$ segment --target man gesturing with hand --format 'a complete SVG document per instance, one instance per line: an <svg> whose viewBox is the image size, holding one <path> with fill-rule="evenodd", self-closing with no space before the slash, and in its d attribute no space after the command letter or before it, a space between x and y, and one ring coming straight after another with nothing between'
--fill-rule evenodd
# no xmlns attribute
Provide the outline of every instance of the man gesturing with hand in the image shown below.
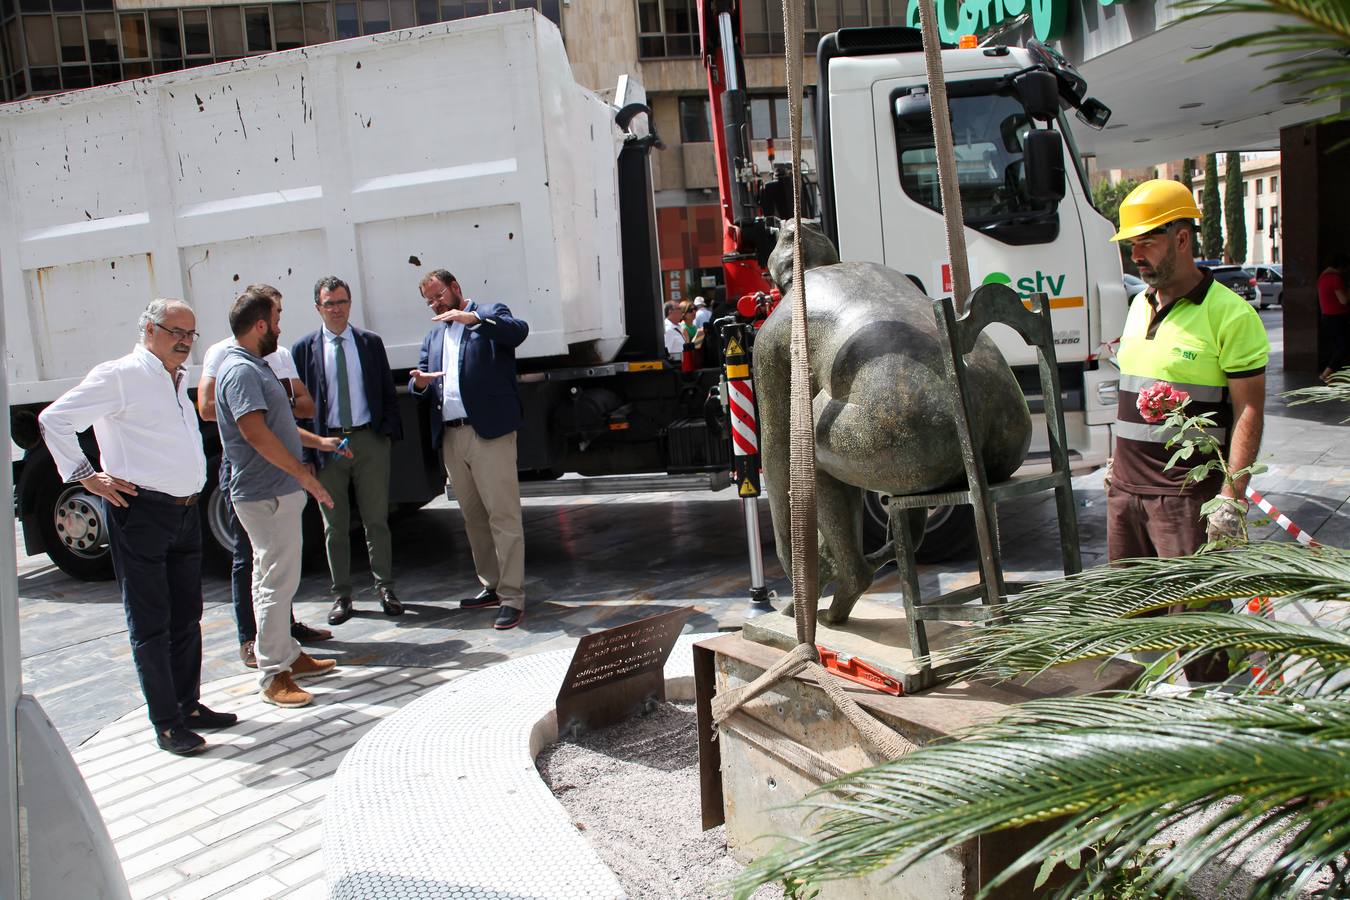
<svg viewBox="0 0 1350 900"><path fill-rule="evenodd" d="M524 541L517 474L516 432L523 420L516 384L515 349L528 337L528 324L513 317L505 303L479 304L465 297L453 274L437 268L422 279L419 288L432 314L433 326L422 343L418 369L410 372L410 392L426 399L433 447L439 450L463 517L481 591L460 603L463 610L500 606L493 627L503 631L520 625L524 614Z"/></svg>

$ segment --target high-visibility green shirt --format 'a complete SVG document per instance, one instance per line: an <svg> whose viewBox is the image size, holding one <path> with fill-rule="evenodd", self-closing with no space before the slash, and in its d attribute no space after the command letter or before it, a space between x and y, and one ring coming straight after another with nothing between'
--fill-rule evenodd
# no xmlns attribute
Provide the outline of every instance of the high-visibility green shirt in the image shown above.
<svg viewBox="0 0 1350 900"><path fill-rule="evenodd" d="M1233 379L1263 374L1269 358L1269 343L1261 318L1247 302L1214 279L1208 270L1202 268L1203 278L1196 288L1159 310L1154 290L1142 291L1131 303L1117 358L1121 376L1115 435L1116 447L1112 479L1115 486L1140 495L1177 494L1188 470L1205 461L1194 456L1170 469L1164 468L1175 451L1164 446L1173 433L1159 424L1146 423L1136 406L1140 392L1160 380L1190 394L1189 415L1211 414L1217 424L1206 432L1220 441L1226 456L1233 416L1228 384ZM1223 483L1217 475L1203 483L1185 490L1214 494Z"/></svg>

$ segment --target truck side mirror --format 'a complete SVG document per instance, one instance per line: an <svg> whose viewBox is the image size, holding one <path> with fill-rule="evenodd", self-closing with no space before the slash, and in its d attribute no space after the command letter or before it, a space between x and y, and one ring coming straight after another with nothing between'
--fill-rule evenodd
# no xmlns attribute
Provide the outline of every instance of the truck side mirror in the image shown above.
<svg viewBox="0 0 1350 900"><path fill-rule="evenodd" d="M1077 110L1076 117L1082 122L1095 130L1100 130L1105 127L1111 116L1112 111L1100 101L1095 98L1089 97L1082 101Z"/></svg>
<svg viewBox="0 0 1350 900"><path fill-rule="evenodd" d="M1045 71L1035 70L1018 74L1013 81L1014 91L1029 115L1036 120L1047 122L1054 120L1058 115L1060 108L1058 89L1058 80L1054 74Z"/></svg>
<svg viewBox="0 0 1350 900"><path fill-rule="evenodd" d="M1030 130L1023 138L1023 160L1027 193L1032 199L1040 201L1059 201L1065 196L1065 165L1062 137L1054 129Z"/></svg>

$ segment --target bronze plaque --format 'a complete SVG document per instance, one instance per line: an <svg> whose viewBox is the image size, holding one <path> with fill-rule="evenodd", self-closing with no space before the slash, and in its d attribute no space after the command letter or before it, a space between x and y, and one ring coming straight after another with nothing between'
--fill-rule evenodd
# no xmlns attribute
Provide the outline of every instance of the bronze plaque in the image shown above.
<svg viewBox="0 0 1350 900"><path fill-rule="evenodd" d="M693 608L685 607L588 635L580 639L556 700L556 713L560 735L615 724L628 718L649 702L665 700L663 668L672 648Z"/></svg>

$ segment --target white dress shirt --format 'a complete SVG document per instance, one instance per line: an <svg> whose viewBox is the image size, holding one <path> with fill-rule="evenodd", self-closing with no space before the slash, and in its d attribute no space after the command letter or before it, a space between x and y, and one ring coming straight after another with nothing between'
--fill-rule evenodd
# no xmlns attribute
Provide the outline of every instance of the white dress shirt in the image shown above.
<svg viewBox="0 0 1350 900"><path fill-rule="evenodd" d="M200 492L206 480L206 463L196 411L187 394L186 370L180 368L175 378L145 346L137 345L129 355L97 365L81 383L43 410L39 417L42 434L64 481L73 482L97 473L79 446L78 433L92 426L98 443L103 472L146 489L182 497Z"/></svg>
<svg viewBox="0 0 1350 900"><path fill-rule="evenodd" d="M677 324L665 318L665 331L664 338L666 351L669 357L677 361L682 358L685 341L685 334Z"/></svg>
<svg viewBox="0 0 1350 900"><path fill-rule="evenodd" d="M289 349L279 345L277 350L267 356L263 359L280 380L299 380L299 374ZM221 363L229 349L239 344L232 336L212 345L207 350L203 358L203 377L216 378Z"/></svg>
<svg viewBox="0 0 1350 900"><path fill-rule="evenodd" d="M334 338L340 337L344 345L344 358L349 393L351 424L357 426L370 423L371 415L364 389L361 365L352 327L348 325L340 336L334 334L325 327L321 328L320 333L323 340L325 378L327 393L327 425L329 429L341 428L338 399L337 365Z"/></svg>
<svg viewBox="0 0 1350 900"><path fill-rule="evenodd" d="M451 322L443 339L443 352L441 369L444 374L443 379L442 413L443 421L451 421L467 417L467 411L463 402L460 380L459 363L461 343L464 337L465 327L461 322ZM465 311L472 311L473 304L465 300Z"/></svg>

